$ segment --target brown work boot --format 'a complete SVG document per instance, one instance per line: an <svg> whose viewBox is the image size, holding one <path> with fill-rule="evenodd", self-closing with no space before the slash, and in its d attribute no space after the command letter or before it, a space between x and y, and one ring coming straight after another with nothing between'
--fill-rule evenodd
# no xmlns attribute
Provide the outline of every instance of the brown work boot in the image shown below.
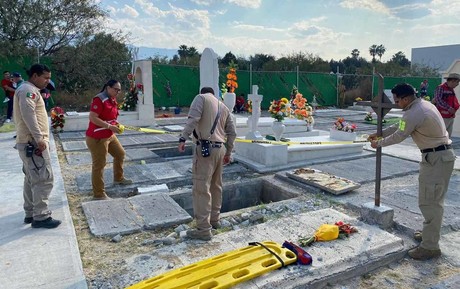
<svg viewBox="0 0 460 289"><path fill-rule="evenodd" d="M415 231L413 237L415 241L421 242L422 240L422 232L420 231Z"/></svg>
<svg viewBox="0 0 460 289"><path fill-rule="evenodd" d="M186 232L186 236L189 238L193 239L197 239L201 240L208 241L212 239L212 233L208 230L204 230L192 229L194 230L189 230Z"/></svg>
<svg viewBox="0 0 460 289"><path fill-rule="evenodd" d="M441 250L439 249L434 250L430 250L423 248L420 246L417 247L411 250L409 250L408 255L412 258L416 260L426 260L434 258L441 256Z"/></svg>
<svg viewBox="0 0 460 289"><path fill-rule="evenodd" d="M218 222L211 222L212 229L215 229L216 230L221 228L221 224L220 221L216 221Z"/></svg>
<svg viewBox="0 0 460 289"><path fill-rule="evenodd" d="M114 181L114 184L121 185L129 185L133 183L133 181L129 179L124 178L118 181Z"/></svg>
<svg viewBox="0 0 460 289"><path fill-rule="evenodd" d="M93 200L110 200L111 198L104 193L103 195L97 196L93 196Z"/></svg>

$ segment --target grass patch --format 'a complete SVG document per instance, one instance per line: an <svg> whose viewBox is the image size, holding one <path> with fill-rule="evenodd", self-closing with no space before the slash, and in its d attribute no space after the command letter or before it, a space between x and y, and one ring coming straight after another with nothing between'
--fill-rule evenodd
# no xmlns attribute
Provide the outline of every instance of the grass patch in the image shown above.
<svg viewBox="0 0 460 289"><path fill-rule="evenodd" d="M385 121L383 124L383 126L390 126L396 123L398 123L401 118L387 118L389 119L384 119ZM373 119L372 121L366 121L366 123L370 124L377 125L377 119Z"/></svg>

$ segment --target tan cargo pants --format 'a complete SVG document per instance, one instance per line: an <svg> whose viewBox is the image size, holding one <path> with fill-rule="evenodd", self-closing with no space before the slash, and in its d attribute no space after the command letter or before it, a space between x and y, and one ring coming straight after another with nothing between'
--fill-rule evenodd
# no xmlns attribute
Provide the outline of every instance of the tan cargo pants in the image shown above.
<svg viewBox="0 0 460 289"><path fill-rule="evenodd" d="M35 154L31 157L27 157L25 149L28 144L17 144L17 148L20 157L23 163L24 183L23 192L25 217L32 217L37 221L41 221L46 219L51 216L51 212L48 207L48 199L53 187L53 172L51 166L49 146L48 143L46 150L42 151L40 156ZM35 143L33 144L37 147Z"/></svg>
<svg viewBox="0 0 460 289"><path fill-rule="evenodd" d="M211 222L215 222L219 221L221 205L222 205L222 182L223 160L226 150L225 146L223 145L219 148L211 148L211 153L209 157L202 157L201 152L201 146L197 145L194 152L192 169L193 177L193 204L194 214L196 221L197 229L207 231L212 230Z"/></svg>
<svg viewBox="0 0 460 289"><path fill-rule="evenodd" d="M422 235L423 239L421 247L430 250L435 250L439 249L439 242L444 210L444 202L456 156L452 149L442 151L425 153L422 154L422 160L420 163L419 186L419 207L424 218Z"/></svg>
<svg viewBox="0 0 460 289"><path fill-rule="evenodd" d="M123 165L125 156L125 151L115 134L108 138L98 139L86 136L86 143L92 157L92 177L93 197L98 198L105 196L104 169L107 162L107 153L113 156L113 181L121 181L124 177Z"/></svg>

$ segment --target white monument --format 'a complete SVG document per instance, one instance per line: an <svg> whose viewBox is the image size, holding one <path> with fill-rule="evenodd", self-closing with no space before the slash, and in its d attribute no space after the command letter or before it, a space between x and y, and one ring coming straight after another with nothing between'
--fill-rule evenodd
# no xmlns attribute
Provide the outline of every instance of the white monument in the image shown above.
<svg viewBox="0 0 460 289"><path fill-rule="evenodd" d="M259 119L261 115L261 103L263 99L263 95L258 95L258 86L253 84L252 89L252 93L248 95L248 100L252 102L252 114L248 119L248 125L250 130L246 135L246 139L255 140L257 140L264 139L258 130L257 131Z"/></svg>
<svg viewBox="0 0 460 289"><path fill-rule="evenodd" d="M212 87L215 93L215 96L219 98L219 91L220 93L219 84L219 76L218 63L217 54L210 48L205 48L201 56L200 63L200 90L204 87Z"/></svg>
<svg viewBox="0 0 460 289"><path fill-rule="evenodd" d="M153 97L152 70L152 64L151 60L136 60L133 64L133 75L134 73L136 83L142 83L143 87L143 91L135 111L121 111L117 121L123 124L142 127L143 126L151 126L155 124L155 119ZM89 118L89 112L78 112L73 115L66 115L65 131L82 131L87 129ZM124 88L125 90L130 88Z"/></svg>

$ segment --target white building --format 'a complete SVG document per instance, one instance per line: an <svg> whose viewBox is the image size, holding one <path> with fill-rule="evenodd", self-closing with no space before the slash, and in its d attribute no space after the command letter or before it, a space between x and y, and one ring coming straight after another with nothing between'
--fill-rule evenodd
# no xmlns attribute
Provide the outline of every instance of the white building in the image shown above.
<svg viewBox="0 0 460 289"><path fill-rule="evenodd" d="M412 48L411 57L411 64L418 64L431 67L438 70L440 73L445 72L456 59L460 59L460 43L455 45L451 45L437 46L416 48Z"/></svg>

